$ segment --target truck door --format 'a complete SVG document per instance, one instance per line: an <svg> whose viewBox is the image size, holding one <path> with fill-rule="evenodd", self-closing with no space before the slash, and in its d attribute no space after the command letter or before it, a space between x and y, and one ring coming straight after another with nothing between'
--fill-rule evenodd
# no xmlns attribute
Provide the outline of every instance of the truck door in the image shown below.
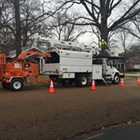
<svg viewBox="0 0 140 140"><path fill-rule="evenodd" d="M110 76L111 74L112 76L113 70L113 62L111 60L107 59L106 62L106 75Z"/></svg>
<svg viewBox="0 0 140 140"><path fill-rule="evenodd" d="M98 58L92 60L94 61L91 63L93 63L92 68L92 79L97 80L102 79L102 73L103 67L103 63L102 59L96 59Z"/></svg>

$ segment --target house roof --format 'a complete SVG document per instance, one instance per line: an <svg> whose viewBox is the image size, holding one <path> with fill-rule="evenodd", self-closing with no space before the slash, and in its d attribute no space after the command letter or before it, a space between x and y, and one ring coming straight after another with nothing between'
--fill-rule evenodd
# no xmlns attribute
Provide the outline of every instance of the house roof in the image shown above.
<svg viewBox="0 0 140 140"><path fill-rule="evenodd" d="M45 52L39 48L35 47L28 48L24 47L22 47L22 52L23 52L34 49L41 52ZM16 56L16 50L12 50L14 51L10 51L8 56L6 57L11 58L15 58Z"/></svg>

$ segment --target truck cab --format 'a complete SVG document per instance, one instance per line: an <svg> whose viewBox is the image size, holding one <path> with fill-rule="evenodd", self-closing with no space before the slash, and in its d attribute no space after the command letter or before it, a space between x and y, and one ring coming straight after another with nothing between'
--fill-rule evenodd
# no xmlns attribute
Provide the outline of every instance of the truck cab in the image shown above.
<svg viewBox="0 0 140 140"><path fill-rule="evenodd" d="M118 84L120 82L120 78L123 78L124 76L124 62L123 58L119 57L103 56L95 56L97 57L93 57L93 70L92 74L93 72L92 78L96 80L101 80L99 79L106 81L112 81L113 84Z"/></svg>

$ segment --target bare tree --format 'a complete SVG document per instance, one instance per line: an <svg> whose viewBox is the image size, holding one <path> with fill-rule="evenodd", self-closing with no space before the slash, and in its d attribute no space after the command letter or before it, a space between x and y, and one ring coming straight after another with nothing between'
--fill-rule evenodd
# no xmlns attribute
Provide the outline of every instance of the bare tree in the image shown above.
<svg viewBox="0 0 140 140"><path fill-rule="evenodd" d="M121 27L121 29L126 31L127 32L132 35L139 40L140 40L140 16L135 17L130 23L132 23L128 26L127 27L127 28L124 26Z"/></svg>
<svg viewBox="0 0 140 140"><path fill-rule="evenodd" d="M92 0L66 0L68 1L59 0L59 3L61 3L60 8L67 5L67 8L69 8L73 6L74 5L82 5L87 13L87 15L81 14L83 15L78 18L77 19L77 23L70 22L68 23L79 25L90 25L95 26L99 29L101 38L106 40L107 42L108 40L108 36L110 32L115 30L130 21L140 12L139 3L140 5L140 0L135 0L135 2L131 3L129 3L129 6L124 7L125 11L120 11L118 16L115 15L115 18L112 18L113 12L117 9L118 11L120 7L126 2L122 0L98 0L100 1Z"/></svg>
<svg viewBox="0 0 140 140"><path fill-rule="evenodd" d="M9 46L13 44L10 43L12 42L11 38L12 40L12 35L14 31L13 31L9 25L13 23L11 22L13 18L11 14L10 14L12 9L11 9L9 4L6 2L8 1L2 0L0 4L0 44L4 44Z"/></svg>
<svg viewBox="0 0 140 140"><path fill-rule="evenodd" d="M140 12L132 21L132 25L134 25L134 26L133 30L132 28L129 28L127 29L129 33L130 33L134 36L139 40L140 40Z"/></svg>
<svg viewBox="0 0 140 140"><path fill-rule="evenodd" d="M10 0L13 5L14 11L15 25L15 30L16 28L15 35L15 43L16 55L18 56L21 52L21 25L20 10L20 1L18 0Z"/></svg>
<svg viewBox="0 0 140 140"><path fill-rule="evenodd" d="M132 37L130 33L124 30L119 30L118 33L117 43L118 42L120 43L117 45L123 48L123 53L124 61L126 62L128 60L129 56L128 57L127 53L129 49L132 45L134 37Z"/></svg>
<svg viewBox="0 0 140 140"><path fill-rule="evenodd" d="M43 1L43 2L35 0L5 0L5 1L3 0L3 5L0 6L2 7L7 6L6 8L2 8L0 12L0 18L1 26L0 31L2 38L5 38L3 30L1 30L3 28L7 28L8 30L7 34L8 36L8 32L13 33L9 35L15 40L14 46L16 50L16 55L18 56L21 52L21 46L26 46L29 37L36 33L40 32L40 30L44 30L43 29L44 21L52 15L54 13L49 12L50 9L47 9L45 5L46 4L48 4L48 2ZM46 11L47 10L49 11Z"/></svg>
<svg viewBox="0 0 140 140"><path fill-rule="evenodd" d="M139 62L140 58L140 44L135 44L137 43L133 44L132 44L130 48L128 49L126 53L127 61L126 60L127 63L132 62Z"/></svg>
<svg viewBox="0 0 140 140"><path fill-rule="evenodd" d="M28 41L30 37L36 33L41 34L45 31L46 32L50 32L48 31L52 29L48 26L50 25L47 26L48 21L45 19L49 16L46 11L45 13L44 7L45 9L44 5L44 2L41 3L40 1L36 0L27 0L29 1L24 1L24 3L22 5L21 9L21 13L22 19L21 17L22 25L22 34L23 46L26 46Z"/></svg>
<svg viewBox="0 0 140 140"><path fill-rule="evenodd" d="M76 21L77 21L75 17L77 17L77 13L71 13L69 14L66 12L62 13L59 13L54 15L54 21L53 23L55 24L52 24L53 30L52 32L55 37L60 40L69 41L75 41L80 37L86 33L87 31L84 30L86 29L81 29L83 28L76 26L75 24L71 24L65 22L69 21L67 22L70 22L76 23ZM65 23L66 23L65 25L64 23Z"/></svg>

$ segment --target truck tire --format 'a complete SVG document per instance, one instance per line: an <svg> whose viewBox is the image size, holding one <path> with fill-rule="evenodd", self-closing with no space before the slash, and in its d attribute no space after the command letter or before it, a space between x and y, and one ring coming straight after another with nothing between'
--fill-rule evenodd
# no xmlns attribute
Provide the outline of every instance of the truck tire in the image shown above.
<svg viewBox="0 0 140 140"><path fill-rule="evenodd" d="M2 87L5 89L10 89L10 84L5 82L2 82Z"/></svg>
<svg viewBox="0 0 140 140"><path fill-rule="evenodd" d="M112 81L113 84L118 84L120 81L120 75L119 74L115 74L114 79Z"/></svg>
<svg viewBox="0 0 140 140"><path fill-rule="evenodd" d="M88 77L84 74L82 74L77 77L75 82L76 86L83 87L87 86L88 84Z"/></svg>
<svg viewBox="0 0 140 140"><path fill-rule="evenodd" d="M15 91L19 91L22 90L23 86L23 80L19 79L13 79L11 83L10 84L11 90Z"/></svg>

